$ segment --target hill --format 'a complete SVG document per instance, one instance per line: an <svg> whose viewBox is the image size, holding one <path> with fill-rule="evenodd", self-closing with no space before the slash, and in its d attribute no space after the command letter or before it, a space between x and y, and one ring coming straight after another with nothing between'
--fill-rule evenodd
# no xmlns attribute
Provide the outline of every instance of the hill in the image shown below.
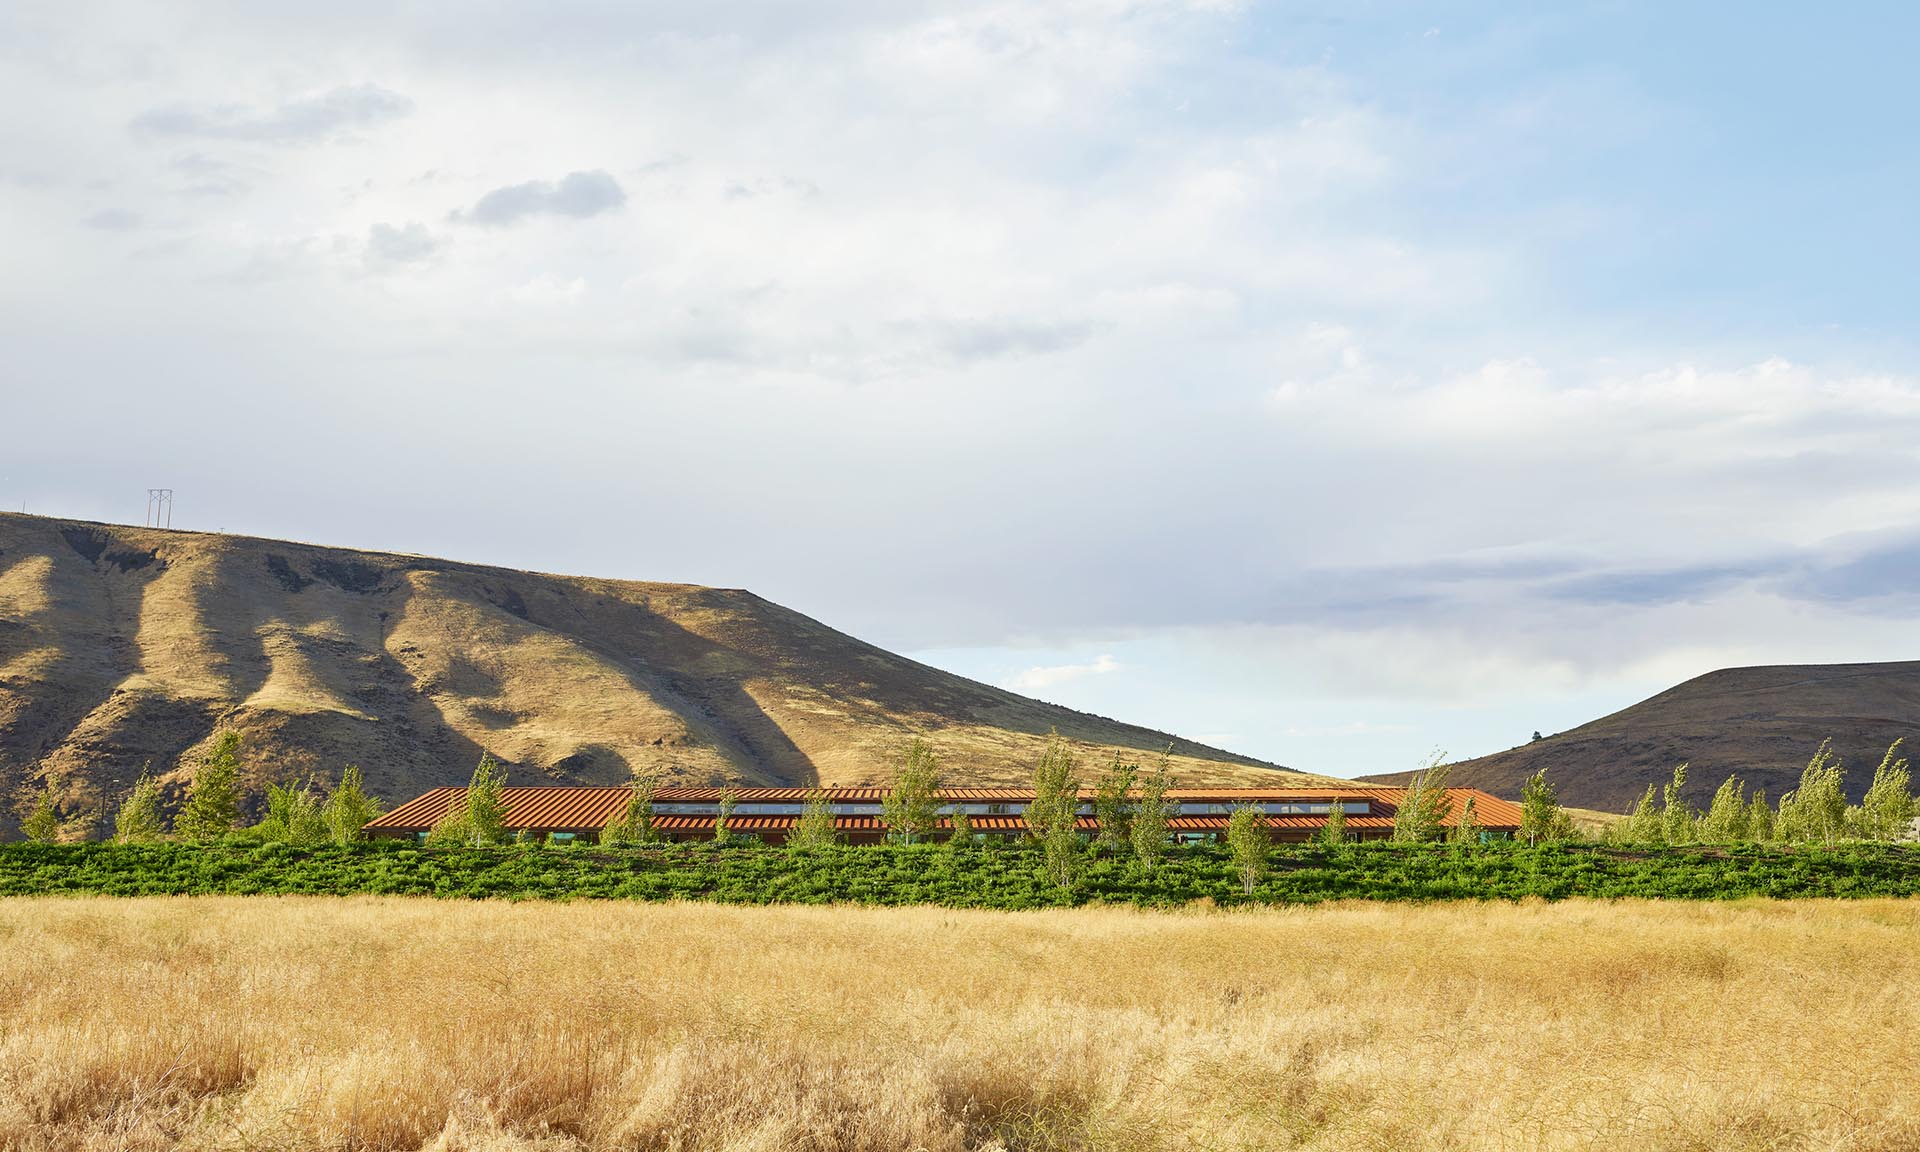
<svg viewBox="0 0 1920 1152"><path fill-rule="evenodd" d="M1647 785L1665 783L1678 763L1690 763L1686 794L1701 807L1730 773L1765 789L1772 801L1798 784L1801 771L1822 740L1831 737L1847 765L1847 793L1858 800L1890 743L1906 737L1910 754L1920 749L1920 662L1769 666L1725 669L1702 675L1625 709L1563 733L1455 765L1451 783L1516 798L1526 778L1545 767L1566 804L1618 813L1637 801ZM1380 783L1404 783L1408 773L1366 777Z"/></svg>
<svg viewBox="0 0 1920 1152"><path fill-rule="evenodd" d="M1151 730L1052 706L904 659L742 590L539 574L433 559L259 539L0 514L0 798L17 801L51 772L75 804L108 810L147 764L176 793L195 755L221 727L242 732L250 784L363 767L369 787L391 800L466 779L484 747L507 763L513 783L623 783L634 769L659 769L676 783L864 784L884 779L906 739L922 732L941 750L952 777L983 782L1023 782L1050 727L1086 746L1089 757L1143 757L1173 744L1175 773L1184 781L1216 783L1316 779Z"/></svg>

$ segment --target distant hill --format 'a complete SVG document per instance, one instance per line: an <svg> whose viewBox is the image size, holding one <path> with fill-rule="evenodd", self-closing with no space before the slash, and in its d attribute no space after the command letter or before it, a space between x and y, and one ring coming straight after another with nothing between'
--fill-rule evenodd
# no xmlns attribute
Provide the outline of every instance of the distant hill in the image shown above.
<svg viewBox="0 0 1920 1152"><path fill-rule="evenodd" d="M372 789L393 800L466 779L484 747L509 764L511 782L622 783L634 768L662 769L673 781L746 784L863 783L883 779L911 734L926 734L955 780L1025 781L1045 735L1054 726L1099 759L1114 751L1137 760L1173 744L1175 774L1194 783L1321 780L1148 729L1049 705L931 668L862 642L745 591L538 574L434 559L249 538L0 514L0 802L15 802L52 772L76 803L109 810L146 764L177 792L192 756L222 727L243 733L250 784L315 774L330 781L346 763L359 763Z"/></svg>
<svg viewBox="0 0 1920 1152"><path fill-rule="evenodd" d="M1564 803L1617 813L1638 800L1648 783L1665 783L1678 763L1689 762L1687 795L1702 807L1730 773L1765 789L1772 800L1797 785L1802 769L1822 740L1831 736L1847 767L1846 789L1857 800L1894 739L1906 737L1908 755L1920 763L1920 662L1748 667L1720 670L1687 681L1638 704L1566 732L1495 754L1457 763L1451 782L1514 798L1534 771L1546 767ZM1366 777L1382 783L1403 783L1408 772Z"/></svg>

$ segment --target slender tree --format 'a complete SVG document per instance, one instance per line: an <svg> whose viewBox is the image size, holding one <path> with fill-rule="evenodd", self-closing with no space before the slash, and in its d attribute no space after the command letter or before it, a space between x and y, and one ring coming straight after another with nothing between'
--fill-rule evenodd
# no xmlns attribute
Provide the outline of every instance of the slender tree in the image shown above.
<svg viewBox="0 0 1920 1152"><path fill-rule="evenodd" d="M1074 772L1075 758L1070 744L1055 731L1051 733L1034 773L1035 799L1027 806L1026 819L1031 834L1042 842L1046 872L1058 887L1070 887L1079 872L1080 845L1077 831L1079 784Z"/></svg>
<svg viewBox="0 0 1920 1152"><path fill-rule="evenodd" d="M949 818L949 833L947 844L956 849L972 846L973 834L970 817L963 807L956 803Z"/></svg>
<svg viewBox="0 0 1920 1152"><path fill-rule="evenodd" d="M115 826L115 840L125 843L151 842L162 838L166 833L160 809L160 789L147 771L144 770L117 812Z"/></svg>
<svg viewBox="0 0 1920 1152"><path fill-rule="evenodd" d="M1682 762L1675 770L1671 780L1662 790L1663 805L1661 817L1663 840L1670 845L1681 844L1693 841L1697 814L1682 794L1687 776L1688 764Z"/></svg>
<svg viewBox="0 0 1920 1152"><path fill-rule="evenodd" d="M312 782L310 778L303 783L269 784L267 788L267 813L254 830L262 839L298 845L311 845L321 843L329 837L321 802L312 792Z"/></svg>
<svg viewBox="0 0 1920 1152"><path fill-rule="evenodd" d="M429 843L481 846L499 843L503 838L506 809L504 800L505 772L489 753L484 753L466 788L456 799L429 834Z"/></svg>
<svg viewBox="0 0 1920 1152"><path fill-rule="evenodd" d="M894 838L906 843L912 843L929 835L939 824L939 771L938 756L930 745L916 737L910 743L895 776L893 786L883 799L880 819Z"/></svg>
<svg viewBox="0 0 1920 1152"><path fill-rule="evenodd" d="M1243 803L1234 806L1228 822L1227 840L1235 871L1242 884L1244 894L1251 897L1256 887L1266 875L1271 844L1270 830L1265 814L1257 804Z"/></svg>
<svg viewBox="0 0 1920 1152"><path fill-rule="evenodd" d="M727 787L721 793L717 806L714 833L715 842L726 843L731 837L730 823L738 801L738 790L733 787Z"/></svg>
<svg viewBox="0 0 1920 1152"><path fill-rule="evenodd" d="M21 830L28 840L40 843L52 843L58 838L63 826L60 812L59 797L54 776L50 773L44 782L42 789L21 821Z"/></svg>
<svg viewBox="0 0 1920 1152"><path fill-rule="evenodd" d="M1469 795L1463 805L1451 837L1454 843L1466 845L1479 844L1481 826L1478 817L1475 796Z"/></svg>
<svg viewBox="0 0 1920 1152"><path fill-rule="evenodd" d="M1788 841L1833 843L1845 833L1847 806L1843 789L1844 767L1839 757L1833 753L1830 739L1822 743L1804 770L1798 787L1782 799L1775 830L1778 837Z"/></svg>
<svg viewBox="0 0 1920 1152"><path fill-rule="evenodd" d="M1430 757L1426 766L1414 774L1396 813L1392 839L1397 842L1417 842L1439 838L1452 806L1452 799L1446 788L1452 766L1443 763L1444 754L1437 751Z"/></svg>
<svg viewBox="0 0 1920 1152"><path fill-rule="evenodd" d="M1163 751L1152 770L1139 777L1139 799L1132 816L1130 832L1131 843L1136 857L1145 872L1152 874L1165 856L1171 812L1165 795L1171 786L1168 751Z"/></svg>
<svg viewBox="0 0 1920 1152"><path fill-rule="evenodd" d="M234 829L238 815L239 793L239 771L238 752L242 741L238 732L227 730L219 736L213 749L203 756L196 767L186 800L175 820L175 832L186 840L204 840L223 836Z"/></svg>
<svg viewBox="0 0 1920 1152"><path fill-rule="evenodd" d="M1532 775L1522 788L1522 817L1520 833L1530 845L1546 840L1561 838L1557 834L1564 824L1555 786L1546 777L1546 769L1541 769Z"/></svg>
<svg viewBox="0 0 1920 1152"><path fill-rule="evenodd" d="M1764 844L1774 839L1774 814L1766 799L1764 788L1756 791L1748 809L1745 826L1748 838L1755 842Z"/></svg>
<svg viewBox="0 0 1920 1152"><path fill-rule="evenodd" d="M365 839L364 826L380 815L383 809L379 800L366 792L361 770L357 765L348 765L342 772L339 782L330 792L320 808L328 839L337 844L355 843Z"/></svg>
<svg viewBox="0 0 1920 1152"><path fill-rule="evenodd" d="M1319 833L1319 837L1326 846L1333 847L1342 844L1346 838L1346 823L1345 804L1336 796L1329 803L1326 821Z"/></svg>
<svg viewBox="0 0 1920 1152"><path fill-rule="evenodd" d="M1915 812L1915 799L1912 792L1908 762L1903 758L1895 760L1902 741L1896 739L1877 768L1872 782L1852 820L1858 835L1871 840L1890 841L1902 839L1908 835Z"/></svg>
<svg viewBox="0 0 1920 1152"><path fill-rule="evenodd" d="M1098 827L1098 844L1117 851L1129 843L1133 805L1131 795L1139 770L1137 765L1121 763L1117 753L1095 783L1094 814Z"/></svg>
<svg viewBox="0 0 1920 1152"><path fill-rule="evenodd" d="M1645 844L1658 844L1664 842L1664 826L1660 812L1656 805L1657 785L1649 784L1638 803L1620 827L1620 839L1626 843Z"/></svg>
<svg viewBox="0 0 1920 1152"><path fill-rule="evenodd" d="M599 843L611 846L651 843L658 838L653 825L653 810L654 796L660 780L658 772L653 770L635 770L631 780L627 805L621 814L602 829Z"/></svg>
<svg viewBox="0 0 1920 1152"><path fill-rule="evenodd" d="M814 787L808 791L801 813L788 840L789 847L805 850L827 847L837 842L837 833L828 795L824 788Z"/></svg>
<svg viewBox="0 0 1920 1152"><path fill-rule="evenodd" d="M1749 839L1749 810L1742 782L1731 774L1716 791L1707 811L1696 824L1697 839L1706 843L1737 843Z"/></svg>

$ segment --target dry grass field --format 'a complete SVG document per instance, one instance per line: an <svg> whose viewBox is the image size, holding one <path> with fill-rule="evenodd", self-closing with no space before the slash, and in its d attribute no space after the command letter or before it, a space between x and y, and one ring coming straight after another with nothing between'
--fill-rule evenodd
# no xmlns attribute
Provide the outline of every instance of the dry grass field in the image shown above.
<svg viewBox="0 0 1920 1152"><path fill-rule="evenodd" d="M1353 906L1253 913L1148 914L1104 909L1041 913L256 898L186 900L19 900L0 903L0 1147L11 1149L1040 1149L1909 1149L1920 1145L1920 1018L1911 995L1920 967L1920 904L1896 902Z"/></svg>

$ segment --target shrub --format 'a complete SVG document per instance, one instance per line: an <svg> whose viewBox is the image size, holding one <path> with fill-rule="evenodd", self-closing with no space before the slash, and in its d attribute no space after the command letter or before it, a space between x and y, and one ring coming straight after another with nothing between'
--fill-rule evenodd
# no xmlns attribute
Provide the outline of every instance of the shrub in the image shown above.
<svg viewBox="0 0 1920 1152"><path fill-rule="evenodd" d="M185 839L200 840L217 838L233 830L238 817L239 779L238 751L241 743L241 735L229 729L219 736L214 747L197 765L187 798L175 821L175 832Z"/></svg>

